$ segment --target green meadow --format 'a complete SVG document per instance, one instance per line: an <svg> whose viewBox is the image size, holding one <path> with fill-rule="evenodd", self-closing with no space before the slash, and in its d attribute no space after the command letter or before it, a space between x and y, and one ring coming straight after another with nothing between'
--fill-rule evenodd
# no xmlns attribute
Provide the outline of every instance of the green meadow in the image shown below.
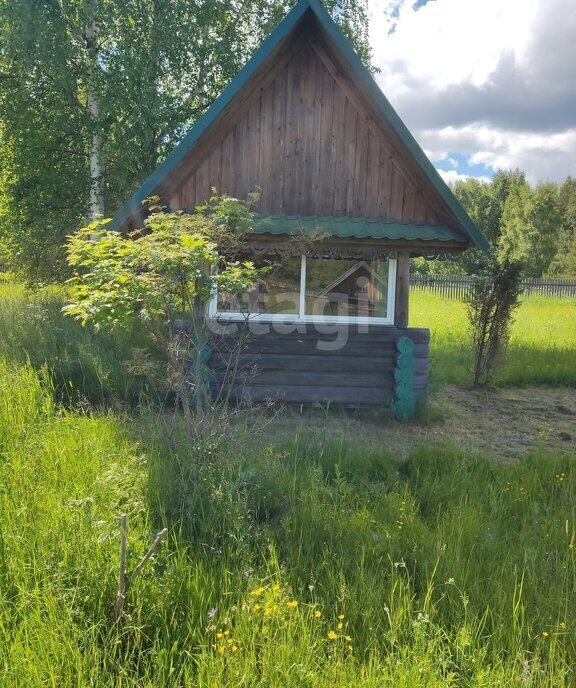
<svg viewBox="0 0 576 688"><path fill-rule="evenodd" d="M401 461L391 447L364 443L361 438L337 439L321 416L304 420L289 439L273 436L266 414L224 417L195 433L163 405L153 380L128 373L130 341L83 330L60 314L62 295L57 290L29 296L16 286L6 286L0 295L0 678L2 688L60 686L120 688L329 686L402 687L575 686L576 645L576 455L538 450L507 463L444 443L426 443ZM500 383L508 385L574 385L574 302L528 299L519 311ZM434 384L468 384L465 317L462 305L414 293L411 324L432 327ZM125 618L117 624L112 617L118 579L119 513L128 514L128 572L132 571L161 527L169 528L168 538L128 591Z"/></svg>
<svg viewBox="0 0 576 688"><path fill-rule="evenodd" d="M505 360L494 380L499 384L518 386L543 385L576 387L576 299L529 296L523 298L520 307L515 313L510 342ZM410 325L416 327L428 327L431 332L431 369L433 383L441 384L452 383L465 385L470 384L471 357L470 336L467 326L466 306L463 302L453 299L446 299L430 291L418 289L411 292L410 309Z"/></svg>

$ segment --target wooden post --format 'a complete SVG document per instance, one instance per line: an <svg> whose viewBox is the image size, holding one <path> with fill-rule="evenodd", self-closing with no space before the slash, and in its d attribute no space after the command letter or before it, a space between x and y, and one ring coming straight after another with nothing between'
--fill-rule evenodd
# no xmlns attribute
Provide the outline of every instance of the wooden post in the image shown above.
<svg viewBox="0 0 576 688"><path fill-rule="evenodd" d="M115 606L115 620L119 621L123 614L126 592L126 565L127 543L127 518L126 514L122 514L120 518L120 551L119 574L119 580L118 589Z"/></svg>
<svg viewBox="0 0 576 688"><path fill-rule="evenodd" d="M168 533L168 529L164 528L157 536L153 543L146 553L142 558L132 573L129 578L130 586L136 578L141 572L152 556L156 551L161 543Z"/></svg>
<svg viewBox="0 0 576 688"><path fill-rule="evenodd" d="M114 609L114 618L117 623L122 623L126 598L129 587L140 574L158 548L168 532L166 527L158 534L153 543L146 553L139 562L129 577L126 572L127 546L127 518L126 514L122 514L120 518L120 557L118 589Z"/></svg>
<svg viewBox="0 0 576 688"><path fill-rule="evenodd" d="M396 279L395 310L394 324L398 328L407 328L409 321L409 295L410 259L408 251L400 251L397 260Z"/></svg>

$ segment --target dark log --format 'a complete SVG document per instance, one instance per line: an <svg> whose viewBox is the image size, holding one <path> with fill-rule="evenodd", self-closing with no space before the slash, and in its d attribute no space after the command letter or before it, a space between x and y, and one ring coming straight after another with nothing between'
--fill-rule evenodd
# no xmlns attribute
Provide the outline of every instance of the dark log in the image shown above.
<svg viewBox="0 0 576 688"><path fill-rule="evenodd" d="M392 396L392 388L381 388L345 387L333 386L319 387L288 385L283 387L260 385L248 385L244 387L240 385L235 385L235 399L246 401L274 401L292 403L332 403L349 405L372 404L384 405L390 403Z"/></svg>
<svg viewBox="0 0 576 688"><path fill-rule="evenodd" d="M325 387L347 387L378 388L392 387L393 381L391 372L376 375L367 373L361 374L352 374L300 371L261 370L263 371L256 371L252 374L248 372L237 374L235 383L250 386L276 386L280 389L290 386L307 386L321 389ZM215 376L216 383L220 382L225 376L221 373Z"/></svg>
<svg viewBox="0 0 576 688"><path fill-rule="evenodd" d="M364 357L301 355L247 353L235 354L224 354L214 353L211 358L209 363L211 370L222 371L236 367L241 371L254 369L263 370L337 372L362 373L367 371L376 374L394 371L394 357L370 357L369 361ZM426 371L428 367L428 359L424 357L415 359L414 370Z"/></svg>
<svg viewBox="0 0 576 688"><path fill-rule="evenodd" d="M236 370L231 398L261 402L270 399L291 403L329 402L343 405L388 404L393 399L394 385L394 370L398 363L397 343L407 335L414 344L411 352L414 394L416 400L424 399L428 372L429 330L388 327L371 328L366 332L352 331L339 348L318 349L327 343L311 325L304 325L301 332L286 333L268 331L239 344L237 337L214 338L209 366L212 370L212 383L216 388L231 383L230 376Z"/></svg>
<svg viewBox="0 0 576 688"><path fill-rule="evenodd" d="M419 328L398 328L394 326L367 326L351 324L334 324L328 323L316 324L294 323L269 323L252 321L248 326L239 323L235 332L231 335L219 337L215 334L214 341L227 341L234 342L240 337L246 338L250 341L256 341L264 342L271 340L292 338L328 341L334 341L339 333L341 337L345 336L347 341L386 341L393 342L402 337L407 336L415 343L429 343L430 335L429 329Z"/></svg>

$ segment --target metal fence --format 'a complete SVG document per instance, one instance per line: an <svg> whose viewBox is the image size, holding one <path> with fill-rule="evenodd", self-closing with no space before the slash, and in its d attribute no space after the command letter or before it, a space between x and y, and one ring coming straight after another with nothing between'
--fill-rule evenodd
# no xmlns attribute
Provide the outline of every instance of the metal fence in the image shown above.
<svg viewBox="0 0 576 688"><path fill-rule="evenodd" d="M427 275L411 274L410 279L411 287L431 290L447 298L462 299L467 290L474 282L474 276L466 275ZM522 280L522 287L525 294L535 294L553 297L576 297L576 279L527 278Z"/></svg>

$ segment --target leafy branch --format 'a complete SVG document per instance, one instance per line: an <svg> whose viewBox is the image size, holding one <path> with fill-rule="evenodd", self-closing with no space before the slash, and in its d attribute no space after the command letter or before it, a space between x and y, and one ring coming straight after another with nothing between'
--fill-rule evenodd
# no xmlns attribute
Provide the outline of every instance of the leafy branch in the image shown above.
<svg viewBox="0 0 576 688"><path fill-rule="evenodd" d="M143 229L133 232L127 237L108 229L109 220L98 220L77 231L68 239L68 263L75 273L68 282L72 290L71 302L64 307L65 313L79 320L82 324L110 330L129 329L139 326L147 330L157 350L161 351L168 368L167 385L175 394L186 415L190 414L192 405L201 415L203 402L203 351L207 343L206 312L216 290L230 294L242 293L254 285L261 272L252 262L235 260L226 256L240 251L252 229L252 218L248 203L227 197L214 197L209 205L200 207L190 214L184 212L166 213L152 200L150 216L145 220Z"/></svg>

